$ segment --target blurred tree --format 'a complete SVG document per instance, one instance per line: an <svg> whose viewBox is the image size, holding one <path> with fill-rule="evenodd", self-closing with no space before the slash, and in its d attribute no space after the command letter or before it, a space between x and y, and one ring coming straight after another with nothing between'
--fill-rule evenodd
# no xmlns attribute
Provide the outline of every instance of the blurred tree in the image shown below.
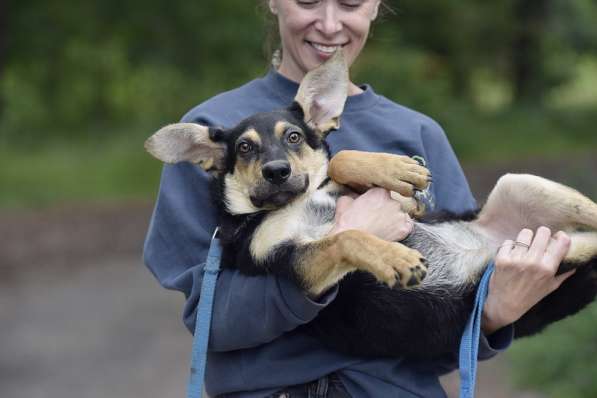
<svg viewBox="0 0 597 398"><path fill-rule="evenodd" d="M0 0L0 83L2 80L3 74L6 62L7 62L8 30L7 23L8 25L8 6L6 0ZM4 111L4 102L2 97L0 94L0 120Z"/></svg>
<svg viewBox="0 0 597 398"><path fill-rule="evenodd" d="M0 100L2 112L0 132L15 141L31 140L42 131L54 130L64 137L74 137L90 130L89 126L120 126L158 123L178 118L188 108L206 97L241 84L264 72L268 66L262 50L266 27L257 9L260 1L226 0L205 4L180 0L108 0L96 2L30 0L11 3L9 11L6 0L0 0ZM463 0L457 5L440 0L402 0L396 4L397 13L376 24L373 38L360 64L374 66L374 73L357 66L358 77L385 88L387 94L413 105L440 110L448 103L475 104L479 95L491 95L495 90L487 88L487 81L506 86L516 100L532 99L536 104L551 90L574 77L577 54L597 53L597 4L592 0L503 0L494 2Z"/></svg>
<svg viewBox="0 0 597 398"><path fill-rule="evenodd" d="M435 67L443 69L448 74L452 93L457 98L470 101L472 79L481 68L511 84L515 102L531 101L540 104L548 90L570 80L575 60L574 53L581 51L595 51L594 47L597 40L595 18L597 14L597 3L590 0L503 0L495 2L487 2L476 0L461 1L458 6L439 0L402 0L399 4L398 15L390 20L394 30L400 32L400 40L396 43L399 48L416 47L421 49L434 59Z"/></svg>
<svg viewBox="0 0 597 398"><path fill-rule="evenodd" d="M546 90L546 72L543 66L544 57L542 55L542 40L545 40L549 17L553 8L552 0L519 0L514 5L513 15L516 27L512 45L512 61L514 94L517 101L530 100L543 97Z"/></svg>

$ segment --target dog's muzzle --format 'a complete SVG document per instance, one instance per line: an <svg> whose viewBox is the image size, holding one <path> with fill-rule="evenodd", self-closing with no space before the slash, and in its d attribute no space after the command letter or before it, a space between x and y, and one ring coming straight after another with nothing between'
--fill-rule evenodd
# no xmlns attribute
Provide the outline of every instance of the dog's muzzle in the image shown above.
<svg viewBox="0 0 597 398"><path fill-rule="evenodd" d="M253 193L250 196L250 200L255 207L262 208L277 208L286 205L298 196L306 192L309 185L309 177L306 173L305 175L296 175L287 177L282 183L278 184L265 180L255 188Z"/></svg>

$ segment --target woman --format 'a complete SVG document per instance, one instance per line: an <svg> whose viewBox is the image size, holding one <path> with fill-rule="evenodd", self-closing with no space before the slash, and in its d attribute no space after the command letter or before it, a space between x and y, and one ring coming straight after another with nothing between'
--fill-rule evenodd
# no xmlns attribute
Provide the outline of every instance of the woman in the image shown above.
<svg viewBox="0 0 597 398"><path fill-rule="evenodd" d="M455 368L456 356L425 363L396 359L366 359L347 356L329 350L296 328L314 319L318 312L335 298L337 287L313 300L286 279L270 276L248 277L228 268L221 273L217 284L206 377L206 390L212 396L241 397L289 396L296 397L445 397L437 375ZM366 42L372 22L378 15L381 0L269 0L268 7L278 22L282 51L279 66L266 75L232 91L221 94L192 109L182 120L211 125L232 126L253 113L286 107L290 104L305 73L327 59L341 45L350 66L356 60ZM435 178L431 192L436 208L457 212L474 209L475 203L461 169L441 128L429 118L392 102L374 92L371 87L351 84L340 130L327 137L332 153L349 149L423 156ZM207 175L189 163L164 167L159 195L145 245L145 262L165 288L183 291L187 298L184 313L185 325L193 331L204 262L211 237L217 223L215 210L209 195ZM569 246L569 238L560 232L552 238L549 230L542 228L535 233L529 230L521 230L516 247L507 241L499 252L485 309L479 358L485 360L510 344L513 332L511 324L539 300L557 287L568 275L553 277ZM409 234L411 222L383 189L373 189L357 198L340 198L333 234L345 229L362 229L388 240L400 240Z"/></svg>

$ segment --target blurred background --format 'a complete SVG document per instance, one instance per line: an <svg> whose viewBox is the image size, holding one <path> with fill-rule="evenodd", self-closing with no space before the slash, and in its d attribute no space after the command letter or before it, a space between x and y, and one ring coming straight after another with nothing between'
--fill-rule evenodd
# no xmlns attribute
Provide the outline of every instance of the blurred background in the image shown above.
<svg viewBox="0 0 597 398"><path fill-rule="evenodd" d="M161 165L143 152L143 140L161 126L178 120L188 109L210 97L266 73L269 66L265 40L268 25L258 1L236 0L203 1L107 0L100 2L22 0L18 2L0 2L0 396L8 398L55 397L184 397L191 339L181 322L183 296L161 289L141 261L142 243L158 187ZM507 171L535 173L564 182L597 199L597 2L593 0L519 0L479 1L405 0L389 2L395 12L388 12L375 24L369 43L352 72L355 82L368 82L384 96L432 116L444 126L477 196L481 202L499 175ZM480 397L597 397L597 304L581 313L552 327L540 337L517 342L505 355L482 365ZM453 375L444 381L453 392L456 380Z"/></svg>

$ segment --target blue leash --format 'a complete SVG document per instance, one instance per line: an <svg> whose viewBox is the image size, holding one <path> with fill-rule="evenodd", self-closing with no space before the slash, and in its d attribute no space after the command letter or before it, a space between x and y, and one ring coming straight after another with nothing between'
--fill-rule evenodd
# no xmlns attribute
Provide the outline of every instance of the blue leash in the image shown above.
<svg viewBox="0 0 597 398"><path fill-rule="evenodd" d="M479 285L476 295L473 311L467 323L465 330L461 339L459 354L460 382L460 398L474 398L477 367L477 362L482 314L484 305L488 292L488 287L490 278L494 270L494 264L490 263L484 273Z"/></svg>
<svg viewBox="0 0 597 398"><path fill-rule="evenodd" d="M218 229L216 228L211 241L205 266L201 289L200 298L197 311L194 338L192 350L190 379L189 377L187 398L200 398L202 395L207 355L207 350L216 284L217 277L220 270L220 262L222 251L221 245L217 235Z"/></svg>
<svg viewBox="0 0 597 398"><path fill-rule="evenodd" d="M194 338L192 350L190 379L189 377L187 398L200 398L202 394L207 355L207 350L217 277L220 270L220 262L222 250L217 234L217 228L212 238L209 249L203 276L200 299L197 311ZM487 268L480 282L476 296L473 311L464 331L461 341L459 353L460 382L460 398L474 398L478 351L483 307L487 296L489 281L495 265L491 263Z"/></svg>

